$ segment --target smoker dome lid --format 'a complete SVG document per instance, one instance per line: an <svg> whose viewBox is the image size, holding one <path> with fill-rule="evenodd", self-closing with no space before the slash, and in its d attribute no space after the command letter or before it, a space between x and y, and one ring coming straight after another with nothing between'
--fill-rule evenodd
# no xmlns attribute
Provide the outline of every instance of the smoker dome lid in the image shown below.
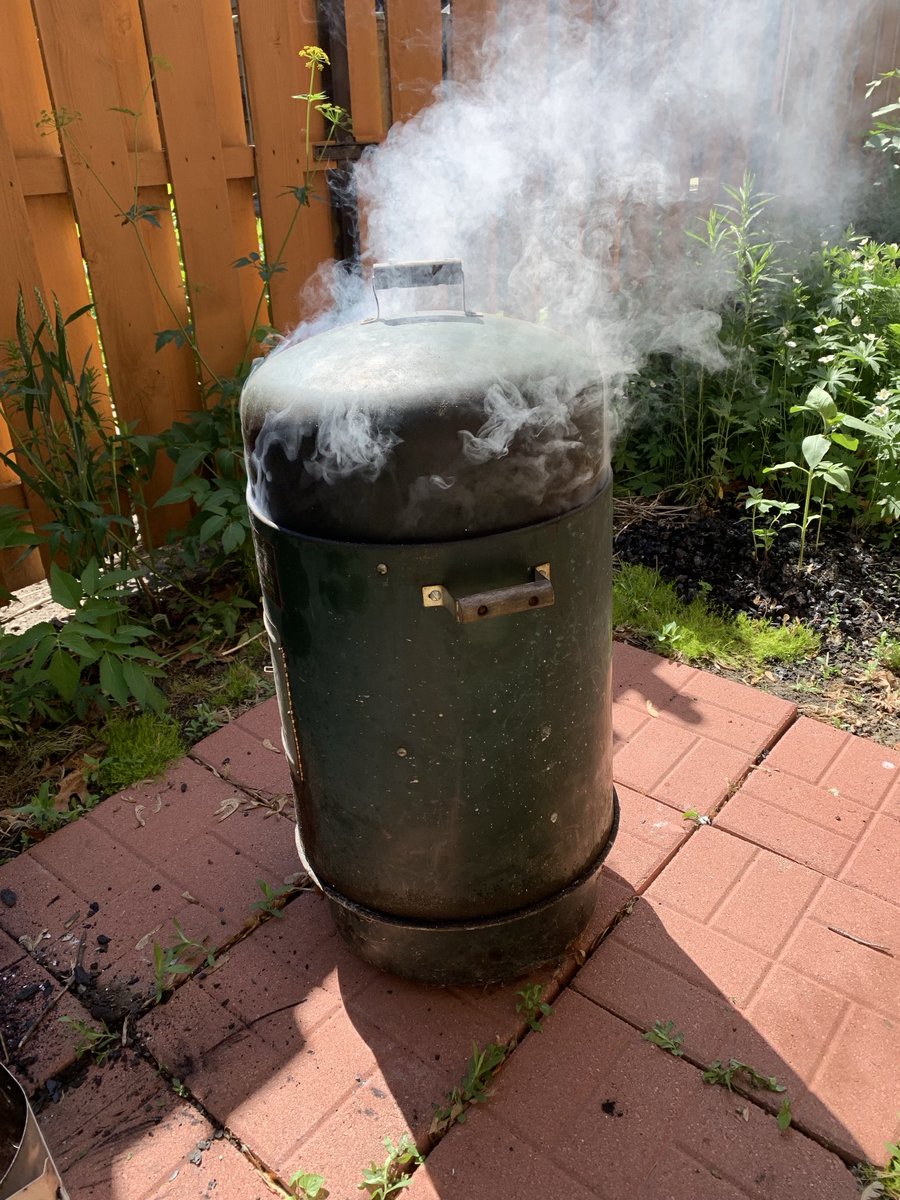
<svg viewBox="0 0 900 1200"><path fill-rule="evenodd" d="M266 414L291 409L299 419L314 417L337 401L346 406L359 406L366 412L386 415L411 408L422 412L451 403L483 398L489 387L503 380L523 389L557 375L579 391L597 381L597 373L576 343L549 327L494 315L435 313L393 320L377 320L341 327L274 353L255 370L244 387L242 409L245 429L259 425Z"/></svg>
<svg viewBox="0 0 900 1200"><path fill-rule="evenodd" d="M248 471L248 499L257 515L285 529L321 537L371 542L438 541L514 528L552 518L586 501L598 490L605 467L602 398L597 372L578 345L547 326L464 310L367 321L338 328L276 352L257 367L243 388L241 412Z"/></svg>

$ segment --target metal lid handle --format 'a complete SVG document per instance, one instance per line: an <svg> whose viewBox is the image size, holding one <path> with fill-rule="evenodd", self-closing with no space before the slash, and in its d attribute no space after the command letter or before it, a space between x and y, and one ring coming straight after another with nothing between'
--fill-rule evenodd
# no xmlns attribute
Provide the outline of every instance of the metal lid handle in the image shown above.
<svg viewBox="0 0 900 1200"><path fill-rule="evenodd" d="M373 268L373 289L380 320L379 291L397 288L419 288L444 285L460 286L462 290L462 311L466 312L465 281L461 260L447 260L445 261L423 261L380 263L375 264Z"/></svg>

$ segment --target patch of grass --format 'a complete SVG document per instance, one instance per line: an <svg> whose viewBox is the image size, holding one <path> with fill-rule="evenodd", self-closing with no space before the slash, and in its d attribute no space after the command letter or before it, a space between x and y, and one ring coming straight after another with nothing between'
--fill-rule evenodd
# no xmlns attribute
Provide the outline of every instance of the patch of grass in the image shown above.
<svg viewBox="0 0 900 1200"><path fill-rule="evenodd" d="M632 564L622 564L614 577L613 616L615 627L627 629L654 642L662 653L668 653L690 662L716 661L729 666L757 666L766 662L789 662L813 656L819 651L819 636L799 623L779 625L741 613L733 617L711 607L704 591L688 604L680 600L673 585L664 581L658 571Z"/></svg>
<svg viewBox="0 0 900 1200"><path fill-rule="evenodd" d="M168 715L151 713L144 713L132 718L115 717L109 720L100 735L108 750L98 769L98 780L105 794L111 794L140 780L158 775L174 760L180 757L185 751L178 724Z"/></svg>

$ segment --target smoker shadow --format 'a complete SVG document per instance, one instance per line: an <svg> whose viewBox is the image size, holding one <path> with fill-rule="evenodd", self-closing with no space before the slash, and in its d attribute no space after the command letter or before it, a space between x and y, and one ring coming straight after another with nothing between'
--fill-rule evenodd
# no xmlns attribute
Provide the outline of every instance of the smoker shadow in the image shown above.
<svg viewBox="0 0 900 1200"><path fill-rule="evenodd" d="M433 1112L464 1074L474 1041L481 1047L525 1032L515 1001L524 980L484 989L426 987L383 973L358 960L335 932L325 900L306 892L289 905L282 918L269 920L236 946L218 969L193 979L137 1024L144 1048L198 1100L213 1121L229 1130L283 1180L301 1167L325 1174L332 1200L352 1200L367 1164L384 1158L383 1138L409 1130L423 1149L430 1146ZM668 1019L684 1032L685 1059L696 1064L735 1057L787 1086L797 1126L841 1147L843 1157L867 1157L837 1116L803 1084L798 1069L772 1046L728 997L740 990L726 961L718 983L672 939L651 903L641 898L572 982L573 988L642 1031ZM47 1108L40 1122L74 1200L119 1200L132 1195L130 1170L151 1184L147 1169L197 1171L184 1161L209 1134L195 1110L184 1103L158 1078L148 1094L149 1063L128 1050L117 1062L91 1070L91 1078L63 1104ZM607 1099L605 1068L598 1071L592 1093L568 1119L573 1146L551 1148L567 1178L579 1178L579 1139L602 1150L605 1127L600 1105ZM541 1083L541 1102L552 1112L572 1104L568 1045ZM486 1109L514 1130L523 1093L503 1085L523 1047L500 1075L497 1098ZM636 889L638 881L603 867L600 912L609 913ZM451 1180L435 1185L446 1200L499 1200L487 1178L470 1186ZM236 1195L215 1141L202 1152L203 1184L223 1173L219 1188ZM814 1012L795 1015L803 1027L795 1041L807 1051L823 1038ZM782 1096L750 1091L751 1100L776 1112ZM604 1047L579 1043L577 1056L603 1062ZM531 976L553 994L554 972L548 968ZM653 1139L657 1130L639 1126L635 1139ZM651 1055L645 1062L650 1088L657 1068ZM160 1196L166 1194L162 1175L155 1183ZM676 1115L689 1128L691 1113ZM616 1122L617 1139L628 1125Z"/></svg>
<svg viewBox="0 0 900 1200"><path fill-rule="evenodd" d="M555 1000L574 990L642 1032L667 1019L684 1034L683 1061L705 1069L717 1058L726 1064L733 1058L751 1066L764 1077L775 1076L784 1093L753 1089L739 1072L734 1079L733 1114L738 1129L747 1129L747 1147L758 1134L741 1120L741 1108L754 1103L776 1115L786 1094L792 1105L793 1129L775 1153L789 1155L797 1148L791 1141L807 1133L848 1161L863 1161L868 1157L838 1116L805 1085L797 1067L768 1041L730 997L671 936L649 901L641 899ZM474 1041L483 1048L493 1019L496 1038L507 1037L521 981L487 989L455 989L445 993L383 975L365 993L349 988L344 998L346 1013L372 1049L389 1092L421 1147L433 1149L435 1141L428 1132L434 1109L464 1074ZM535 1046L546 1070L504 1068L499 1077L496 1101L486 1105L494 1120L514 1132L524 1125L533 1144L535 1129L547 1127L546 1144L540 1147L559 1166L563 1181L576 1179L595 1195L597 1163L604 1158L604 1112L615 1064L607 1058L607 1047L580 1040L577 1048L557 1045L552 1053ZM498 1200L494 1175L455 1169L456 1178L443 1171L429 1177L435 1193L452 1200ZM809 1062L810 1047L825 1049L823 1030L815 1011L797 1011L792 1036ZM694 1113L677 1110L675 1099L664 1131L638 1123L632 1136L636 1143L654 1144L675 1126L689 1142ZM660 1063L646 1054L631 1074L632 1093L649 1098L658 1090ZM518 1151L531 1162L532 1151L522 1142L507 1148L504 1141L504 1171L518 1178ZM600 887L617 895L633 891L631 881L605 868ZM581 1085L573 1088L574 1058L595 1068L589 1096ZM705 1147L713 1162L739 1154L733 1146L737 1134L729 1136L729 1145ZM763 1160L750 1196L771 1196ZM553 1116L537 1123L519 1110L537 1107ZM548 999L556 988L549 970L530 977L546 983ZM394 999L396 1025L385 1029L384 1017ZM697 1130L706 1135L703 1116L696 1116ZM465 1131L455 1147L465 1156ZM640 1179L631 1177L630 1186L641 1195ZM623 1136L624 1121L606 1153ZM535 1079L540 1079L540 1097L534 1098ZM801 1182L790 1197L804 1195ZM471 1014L468 1025L460 1018L463 1011ZM614 1188L602 1195L627 1194ZM551 1014L545 1034L554 1028ZM505 1087L504 1073L514 1081Z"/></svg>

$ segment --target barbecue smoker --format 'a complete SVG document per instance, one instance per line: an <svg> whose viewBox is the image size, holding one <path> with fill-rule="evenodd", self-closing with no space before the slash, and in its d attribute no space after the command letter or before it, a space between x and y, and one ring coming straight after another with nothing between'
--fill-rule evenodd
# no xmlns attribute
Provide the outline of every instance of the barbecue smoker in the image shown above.
<svg viewBox="0 0 900 1200"><path fill-rule="evenodd" d="M241 399L250 507L283 730L294 785L298 846L303 865L328 898L340 932L363 958L396 974L438 984L484 983L513 977L558 955L584 928L595 902L599 869L614 837L618 812L611 776L611 482L603 442L602 399L595 371L572 342L542 326L467 311L460 263L376 265L373 284L380 304L387 289L460 285L462 309L371 320L313 337L267 359L248 380Z"/></svg>

